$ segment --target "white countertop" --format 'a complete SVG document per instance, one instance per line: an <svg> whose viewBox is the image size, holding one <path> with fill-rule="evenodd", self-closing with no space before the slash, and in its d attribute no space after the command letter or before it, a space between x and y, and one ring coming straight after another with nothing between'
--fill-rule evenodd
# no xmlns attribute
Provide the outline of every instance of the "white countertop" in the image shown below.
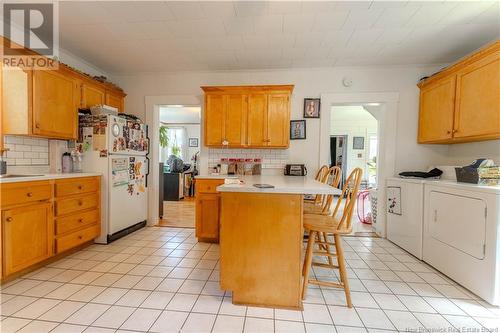
<svg viewBox="0 0 500 333"><path fill-rule="evenodd" d="M450 188L454 188L479 192L491 193L495 194L500 195L500 186L490 186L459 182L455 180L445 179L421 179L407 178L391 177L386 180L393 181L398 181L412 183L429 185L442 186Z"/></svg>
<svg viewBox="0 0 500 333"><path fill-rule="evenodd" d="M295 176L286 176L282 175L276 176L264 176L239 176L238 178L244 182L242 185L234 184L224 184L217 187L217 191L222 192L235 192L258 193L294 194L341 194L340 190L329 185L321 183L307 177ZM253 184L269 184L275 187L266 189L254 187Z"/></svg>
<svg viewBox="0 0 500 333"><path fill-rule="evenodd" d="M200 174L195 176L195 179L215 179L238 178L238 175L231 175L213 174Z"/></svg>
<svg viewBox="0 0 500 333"><path fill-rule="evenodd" d="M0 184L20 182L31 181L49 180L60 179L86 177L101 176L101 173L60 173L56 174L45 174L41 175L39 174L27 177L0 178Z"/></svg>

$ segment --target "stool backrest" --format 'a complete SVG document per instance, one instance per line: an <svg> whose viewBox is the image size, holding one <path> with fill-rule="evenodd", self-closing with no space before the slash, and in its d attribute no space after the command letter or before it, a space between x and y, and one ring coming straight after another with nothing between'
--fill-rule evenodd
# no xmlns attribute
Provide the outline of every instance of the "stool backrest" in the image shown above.
<svg viewBox="0 0 500 333"><path fill-rule="evenodd" d="M336 228L341 232L351 232L351 221L357 194L359 190L363 172L361 168L355 168L348 177L345 182L343 187L342 192L336 204L334 211L332 215L335 219L343 200L343 208L341 212L342 215L337 218L338 224Z"/></svg>
<svg viewBox="0 0 500 333"><path fill-rule="evenodd" d="M326 165L324 165L320 167L320 168L317 172L314 179L317 181L322 181L327 174L328 172L328 166Z"/></svg>
<svg viewBox="0 0 500 333"><path fill-rule="evenodd" d="M339 185L341 180L342 172L341 168L337 166L334 166L329 169L328 174L327 174L325 183L327 182L332 186L336 188L338 188ZM316 197L317 199L317 203L322 202L322 214L326 214L330 211L331 205L334 199L334 195L330 195L326 196L322 195L319 195L320 197L318 201L318 196Z"/></svg>

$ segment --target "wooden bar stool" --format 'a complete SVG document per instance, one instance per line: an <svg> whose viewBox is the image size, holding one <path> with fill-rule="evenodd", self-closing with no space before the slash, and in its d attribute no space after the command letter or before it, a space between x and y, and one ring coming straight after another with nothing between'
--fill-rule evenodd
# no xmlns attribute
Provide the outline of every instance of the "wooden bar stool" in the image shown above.
<svg viewBox="0 0 500 333"><path fill-rule="evenodd" d="M352 306L343 250L341 240L341 235L348 234L352 231L351 220L358 190L360 185L362 174L362 169L356 167L348 177L345 183L340 197L331 215L319 214L304 214L304 228L309 232L309 236L303 270L304 281L303 279L302 299L306 299L307 289L309 283L322 286L335 287L344 289L348 307ZM339 269L340 277L340 283L309 279L310 272L312 265L321 267L334 268ZM313 262L313 256L326 256L329 264ZM335 242L329 242L327 236L321 239L320 235L332 235ZM317 252L314 248L316 243L320 247ZM338 260L336 266L331 262L334 259ZM330 251L331 247L335 247L335 252ZM343 201L343 209L340 208Z"/></svg>
<svg viewBox="0 0 500 333"><path fill-rule="evenodd" d="M324 165L320 167L320 168L317 172L314 179L317 181L323 182L327 180L329 169L327 165ZM317 195L310 199L305 198L303 202L314 203L318 200L318 195Z"/></svg>
<svg viewBox="0 0 500 333"><path fill-rule="evenodd" d="M316 199L314 202L308 201L304 202L304 214L327 214L330 212L328 210L332 203L334 199L334 195L316 195ZM334 166L330 168L329 167L328 171L321 180L321 182L326 183L333 187L338 188L341 180L342 172L339 166Z"/></svg>

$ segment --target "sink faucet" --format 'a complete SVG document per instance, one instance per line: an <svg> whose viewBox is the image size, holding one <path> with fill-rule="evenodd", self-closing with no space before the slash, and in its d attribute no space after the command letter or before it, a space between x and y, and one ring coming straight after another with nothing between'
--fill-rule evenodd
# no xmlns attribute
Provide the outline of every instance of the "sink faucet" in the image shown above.
<svg viewBox="0 0 500 333"><path fill-rule="evenodd" d="M0 175L5 175L7 172L7 163L4 159L4 154L10 149L4 148L0 148Z"/></svg>

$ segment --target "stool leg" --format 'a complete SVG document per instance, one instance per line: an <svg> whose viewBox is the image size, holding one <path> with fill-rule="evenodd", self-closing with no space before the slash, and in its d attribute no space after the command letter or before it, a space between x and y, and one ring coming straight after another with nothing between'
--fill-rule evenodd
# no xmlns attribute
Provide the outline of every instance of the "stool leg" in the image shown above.
<svg viewBox="0 0 500 333"><path fill-rule="evenodd" d="M315 239L317 232L310 230L310 236L308 242L303 270L304 268L304 277L302 293L302 299L306 298L309 277L311 268L312 268L312 263L313 251Z"/></svg>
<svg viewBox="0 0 500 333"><path fill-rule="evenodd" d="M323 234L324 242L326 243L325 245L325 249L327 253L331 254L330 247L330 245L328 243L328 237L326 232L321 233ZM332 257L328 256L328 261L329 265L333 265L333 262Z"/></svg>
<svg viewBox="0 0 500 333"><path fill-rule="evenodd" d="M339 234L334 234L335 244L336 249L337 253L337 257L340 275L341 281L343 285L346 297L347 304L349 308L352 308L352 303L351 299L349 286L346 269L344 255L341 243L341 238Z"/></svg>

